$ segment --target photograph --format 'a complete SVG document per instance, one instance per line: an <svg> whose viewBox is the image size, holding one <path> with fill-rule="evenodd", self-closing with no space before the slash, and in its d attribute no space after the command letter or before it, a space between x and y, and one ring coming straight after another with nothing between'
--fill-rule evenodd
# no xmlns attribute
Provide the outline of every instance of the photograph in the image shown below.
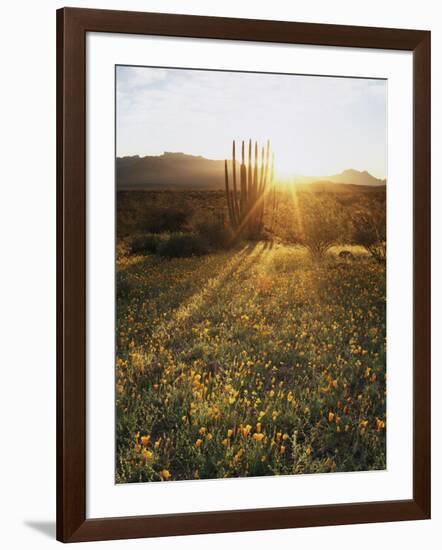
<svg viewBox="0 0 442 550"><path fill-rule="evenodd" d="M116 145L115 174L116 220L116 335L115 346L116 432L115 483L131 483L386 470L386 254L387 80L379 79L117 65L115 69Z"/></svg>
<svg viewBox="0 0 442 550"><path fill-rule="evenodd" d="M2 522L0 546L8 550L47 550L71 543L108 543L113 550L202 550L294 548L337 550L356 540L357 550L389 549L412 550L442 538L442 476L435 460L442 452L442 409L437 406L442 369L435 367L442 303L441 279L442 191L442 116L442 22L435 2L363 4L349 1L276 2L126 1L80 0L74 8L56 0L2 4L3 84L0 88L3 138L2 249L3 383Z"/></svg>

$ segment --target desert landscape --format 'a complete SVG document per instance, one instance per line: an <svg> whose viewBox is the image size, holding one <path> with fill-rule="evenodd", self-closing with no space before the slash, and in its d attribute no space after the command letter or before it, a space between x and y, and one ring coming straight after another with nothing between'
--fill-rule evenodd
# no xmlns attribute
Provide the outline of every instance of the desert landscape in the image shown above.
<svg viewBox="0 0 442 550"><path fill-rule="evenodd" d="M318 182L294 185L276 191L276 205L267 197L262 232L253 239L235 236L229 227L226 194L223 190L118 191L117 288L117 482L125 482L366 470L385 468L385 351L385 185L367 186Z"/></svg>
<svg viewBox="0 0 442 550"><path fill-rule="evenodd" d="M117 73L116 237L116 483L155 482L379 470L386 469L386 259L386 152L385 82L373 80L169 69L121 67Z"/></svg>

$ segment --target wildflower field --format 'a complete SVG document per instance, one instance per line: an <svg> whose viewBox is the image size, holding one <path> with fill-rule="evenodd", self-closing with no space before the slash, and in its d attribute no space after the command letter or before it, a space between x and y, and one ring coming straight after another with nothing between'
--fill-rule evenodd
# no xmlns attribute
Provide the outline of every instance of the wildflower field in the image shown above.
<svg viewBox="0 0 442 550"><path fill-rule="evenodd" d="M382 469L386 468L385 263L376 262L361 246L345 247L354 254L351 262L339 257L340 247L332 247L320 262L303 247L272 240L238 242L233 248L187 257L170 258L130 252L121 238L117 244L116 457L116 483L298 474Z"/></svg>

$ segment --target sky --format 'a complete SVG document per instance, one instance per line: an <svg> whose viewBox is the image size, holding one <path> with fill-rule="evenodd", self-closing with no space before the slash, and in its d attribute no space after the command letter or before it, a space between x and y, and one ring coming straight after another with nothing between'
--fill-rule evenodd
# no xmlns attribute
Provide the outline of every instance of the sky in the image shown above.
<svg viewBox="0 0 442 550"><path fill-rule="evenodd" d="M387 82L383 80L201 70L117 66L116 99L117 156L146 155L160 155L165 151L200 155L212 159L231 158L232 140L253 139L262 144L269 139L275 155L276 173L282 176L321 176L337 174L346 169L366 170L376 177L386 178L386 112Z"/></svg>

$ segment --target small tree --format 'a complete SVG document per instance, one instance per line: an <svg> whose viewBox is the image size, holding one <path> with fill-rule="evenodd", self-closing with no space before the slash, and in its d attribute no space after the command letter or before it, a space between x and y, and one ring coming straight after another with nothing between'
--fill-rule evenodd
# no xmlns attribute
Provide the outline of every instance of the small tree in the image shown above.
<svg viewBox="0 0 442 550"><path fill-rule="evenodd" d="M353 242L362 246L367 250L375 260L381 263L386 262L386 212L385 203L377 201L366 201L365 203L358 206L353 213L351 218L353 229Z"/></svg>
<svg viewBox="0 0 442 550"><path fill-rule="evenodd" d="M345 242L348 231L347 217L345 216L343 207L337 202L335 197L331 194L318 192L302 192L297 194L296 202L294 212L296 223L291 232L289 240L306 248L316 258L322 258L332 246Z"/></svg>

